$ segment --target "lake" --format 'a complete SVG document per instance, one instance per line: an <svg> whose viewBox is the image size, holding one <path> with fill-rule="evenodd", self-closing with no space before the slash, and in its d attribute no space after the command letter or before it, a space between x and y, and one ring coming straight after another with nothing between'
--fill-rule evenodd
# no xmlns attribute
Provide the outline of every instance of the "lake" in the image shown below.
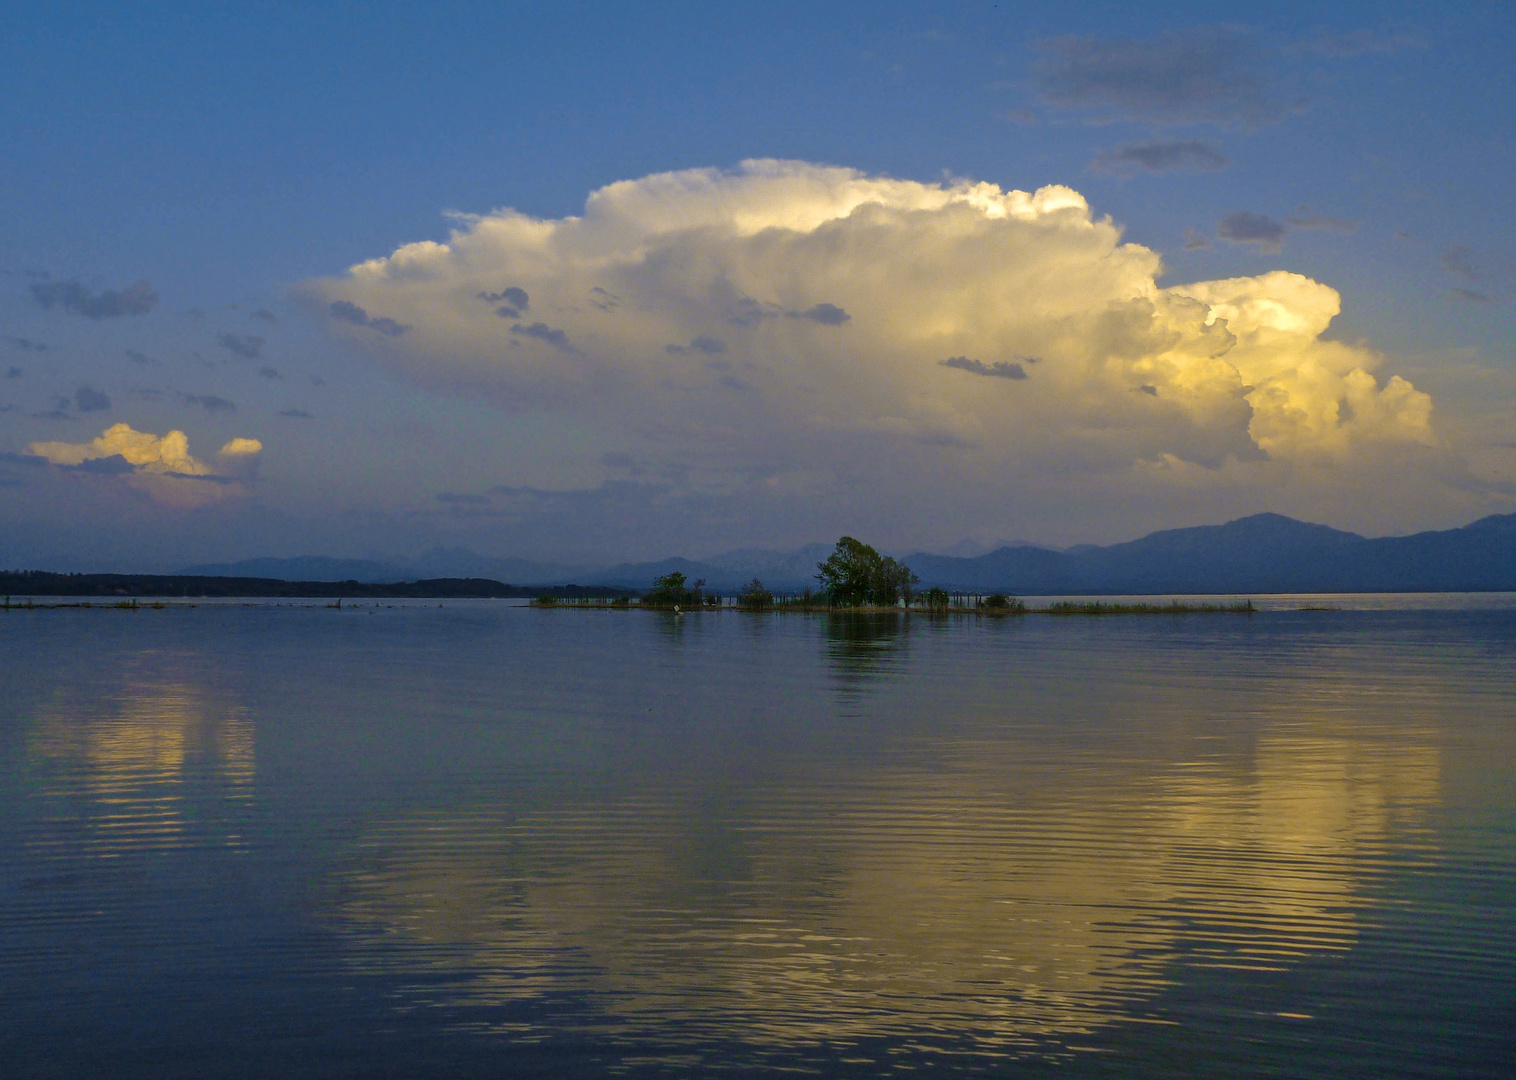
<svg viewBox="0 0 1516 1080"><path fill-rule="evenodd" d="M1516 1062L1516 608L1508 598L1275 598L1254 615L999 618L542 610L493 602L253 605L0 612L0 1055L7 1077L882 1075L1495 1077Z"/></svg>

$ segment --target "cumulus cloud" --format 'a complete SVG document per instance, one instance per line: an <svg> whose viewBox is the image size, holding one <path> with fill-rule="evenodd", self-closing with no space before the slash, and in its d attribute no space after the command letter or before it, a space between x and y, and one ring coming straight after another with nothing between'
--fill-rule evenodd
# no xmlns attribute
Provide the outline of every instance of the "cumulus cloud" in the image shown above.
<svg viewBox="0 0 1516 1080"><path fill-rule="evenodd" d="M228 332L220 334L217 341L221 346L240 358L245 359L256 359L260 354L265 341L263 337L256 335L242 335Z"/></svg>
<svg viewBox="0 0 1516 1080"><path fill-rule="evenodd" d="M1038 93L1042 102L1059 108L1086 110L1100 118L1170 125L1209 123L1229 128L1251 129L1281 119L1288 110L1278 100L1258 42L1253 35L1231 27L1197 27L1169 31L1147 40L1072 35L1043 40L1036 45L1042 56L1037 66Z"/></svg>
<svg viewBox="0 0 1516 1080"><path fill-rule="evenodd" d="M1356 460L1390 445L1434 447L1429 398L1402 379L1375 376L1381 357L1361 346L1321 339L1340 306L1331 287L1287 271L1161 288L1159 254L1123 240L1119 228L1068 187L1050 186L1031 193L966 181L926 184L795 162L751 161L731 171L704 168L613 184L592 194L581 216L544 220L507 210L460 219L447 243L420 242L301 287L313 305L387 311L414 329L372 355L421 383L449 391L482 394L510 411L547 411L582 438L587 455L631 451L651 468L679 467L678 485L727 491L750 485L808 500L842 488L924 492L1000 490L1016 476L1118 476L1145 468L1143 483L1195 484L1194 471ZM500 292L502 281L529 293L537 322L504 322L479 295ZM328 325L359 344L371 337L357 320L335 319ZM595 287L620 298L610 312L584 302ZM742 380L716 369L701 339L723 343L719 363Z"/></svg>
<svg viewBox="0 0 1516 1080"><path fill-rule="evenodd" d="M1159 173L1181 171L1205 172L1222 170L1228 166L1229 160L1212 147L1202 141L1184 141L1146 142L1128 144L1116 149L1101 151L1091 163L1090 167L1093 172L1129 177L1141 172Z"/></svg>
<svg viewBox="0 0 1516 1080"><path fill-rule="evenodd" d="M1231 243L1256 245L1262 252L1277 253L1282 246L1286 233L1285 227L1268 216L1248 211L1239 211L1229 215L1218 222L1216 233L1218 237Z"/></svg>
<svg viewBox="0 0 1516 1080"><path fill-rule="evenodd" d="M228 441L218 453L219 468L197 459L189 453L188 438L183 431L173 430L162 436L136 430L126 423L117 423L88 443L36 442L27 446L26 454L72 471L121 476L160 503L184 506L201 505L241 491L250 477L250 463L263 449L257 439L237 438Z"/></svg>
<svg viewBox="0 0 1516 1080"><path fill-rule="evenodd" d="M159 298L148 282L140 281L123 290L105 290L96 294L77 281L33 283L30 287L34 300L47 310L56 306L94 320L147 314L158 302Z"/></svg>

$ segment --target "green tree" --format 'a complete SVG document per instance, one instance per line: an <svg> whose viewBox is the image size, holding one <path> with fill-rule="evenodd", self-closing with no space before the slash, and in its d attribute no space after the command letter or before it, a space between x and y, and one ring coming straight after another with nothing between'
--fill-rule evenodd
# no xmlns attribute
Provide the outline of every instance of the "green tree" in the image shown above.
<svg viewBox="0 0 1516 1080"><path fill-rule="evenodd" d="M817 564L818 576L829 603L839 606L856 606L866 604L892 606L903 595L908 598L919 579L911 570L891 557L883 556L872 547L852 537L844 536L839 539L833 553L824 561Z"/></svg>
<svg viewBox="0 0 1516 1080"><path fill-rule="evenodd" d="M651 590L643 598L643 603L652 606L697 606L702 602L703 596L704 579L698 580L688 586L686 576L681 572L675 571L656 579Z"/></svg>

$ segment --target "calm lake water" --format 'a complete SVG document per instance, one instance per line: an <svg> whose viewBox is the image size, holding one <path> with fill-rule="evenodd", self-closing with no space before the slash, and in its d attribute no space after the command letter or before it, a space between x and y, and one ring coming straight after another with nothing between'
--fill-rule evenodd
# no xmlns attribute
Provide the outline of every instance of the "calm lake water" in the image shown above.
<svg viewBox="0 0 1516 1080"><path fill-rule="evenodd" d="M0 1074L19 1077L654 1076L695 1074L1508 1077L1516 1058L1516 608L1384 600L1353 610L1147 617L978 619L539 610L483 603L0 611Z"/></svg>

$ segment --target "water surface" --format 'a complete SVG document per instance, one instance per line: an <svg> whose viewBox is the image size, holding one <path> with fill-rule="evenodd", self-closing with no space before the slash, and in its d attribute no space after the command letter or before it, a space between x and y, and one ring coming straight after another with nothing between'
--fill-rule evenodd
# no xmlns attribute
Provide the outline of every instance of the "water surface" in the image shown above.
<svg viewBox="0 0 1516 1080"><path fill-rule="evenodd" d="M1499 1076L1516 1053L1516 612L1507 605L1384 601L1319 612L1290 601L1254 615L985 619L536 610L488 602L12 611L0 615L0 1056L24 1076L683 1075L694 1072L859 1074Z"/></svg>

